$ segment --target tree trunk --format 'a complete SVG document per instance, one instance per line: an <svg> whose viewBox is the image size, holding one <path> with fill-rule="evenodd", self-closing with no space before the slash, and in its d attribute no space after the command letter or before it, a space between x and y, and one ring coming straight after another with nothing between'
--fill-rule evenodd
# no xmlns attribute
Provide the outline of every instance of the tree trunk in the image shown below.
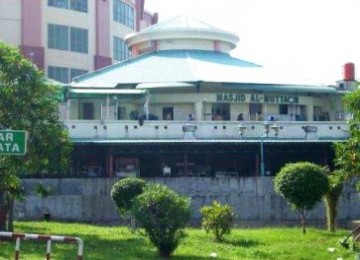
<svg viewBox="0 0 360 260"><path fill-rule="evenodd" d="M335 199L331 197L333 196L326 196L325 200L326 204L326 210L327 220L328 230L332 232L335 232L336 230L336 226L337 208L337 200L333 200Z"/></svg>
<svg viewBox="0 0 360 260"><path fill-rule="evenodd" d="M300 211L301 218L301 222L302 230L303 234L306 234L306 230L305 215L305 211L303 210Z"/></svg>
<svg viewBox="0 0 360 260"><path fill-rule="evenodd" d="M8 214L8 223L7 227L9 232L13 232L14 230L13 221L14 211L13 213L14 205L14 199L12 199L9 201Z"/></svg>
<svg viewBox="0 0 360 260"><path fill-rule="evenodd" d="M6 223L7 217L7 213L6 196L6 192L4 190L0 190L0 231L7 231Z"/></svg>
<svg viewBox="0 0 360 260"><path fill-rule="evenodd" d="M337 220L337 212L338 214L337 208L338 202L342 193L343 185L340 185L336 187L331 189L325 196L326 215L327 219L327 226L329 231L331 232L335 232L337 227L336 218Z"/></svg>

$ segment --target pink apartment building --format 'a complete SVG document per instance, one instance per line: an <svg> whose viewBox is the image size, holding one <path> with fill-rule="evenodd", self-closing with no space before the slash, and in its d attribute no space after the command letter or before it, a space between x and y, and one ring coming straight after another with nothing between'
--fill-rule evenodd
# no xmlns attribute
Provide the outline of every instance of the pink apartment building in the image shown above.
<svg viewBox="0 0 360 260"><path fill-rule="evenodd" d="M90 71L130 58L131 54L123 38L129 33L138 31L157 22L157 15L144 11L144 0L0 0L0 40L20 48L24 56L31 60L51 78L65 83L69 82L75 77Z"/></svg>

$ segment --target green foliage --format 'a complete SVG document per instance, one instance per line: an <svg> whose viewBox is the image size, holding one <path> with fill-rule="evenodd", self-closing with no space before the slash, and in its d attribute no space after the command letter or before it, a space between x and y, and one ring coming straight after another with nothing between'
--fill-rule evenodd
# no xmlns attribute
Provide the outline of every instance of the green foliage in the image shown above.
<svg viewBox="0 0 360 260"><path fill-rule="evenodd" d="M30 62L22 57L18 50L0 42L0 129L26 130L29 134L28 149L26 156L0 156L0 165L6 169L6 171L14 173L30 173L47 171L51 173L65 171L68 165L68 158L71 148L68 132L58 118L58 102L56 98L59 92L59 88L48 83L46 77Z"/></svg>
<svg viewBox="0 0 360 260"><path fill-rule="evenodd" d="M59 120L58 115L58 104L57 97L59 92L59 88L48 83L45 76L30 62L24 58L17 49L0 42L0 129L24 130L28 132L28 137L27 154L24 156L0 156L0 164L6 173L15 176L20 173L26 174L39 173L51 173L62 172L66 170L68 166L68 159L71 149L71 145L67 130ZM16 198L16 194L11 194L12 190L10 186L0 190L0 214L7 214L8 208L5 202L5 198L10 197ZM0 218L0 231L4 226L4 218Z"/></svg>
<svg viewBox="0 0 360 260"><path fill-rule="evenodd" d="M352 129L354 130L350 130L351 136L348 140L334 144L335 152L335 164L346 173L346 180L350 179L353 177L360 176L360 132L356 129Z"/></svg>
<svg viewBox="0 0 360 260"><path fill-rule="evenodd" d="M275 191L283 197L287 201L290 203L293 209L298 210L301 216L301 220L303 229L303 233L305 233L305 218L307 211L312 210L329 189L329 185L325 170L321 167L315 164L307 162L300 162L296 163L290 163L283 166L275 178Z"/></svg>
<svg viewBox="0 0 360 260"><path fill-rule="evenodd" d="M111 196L115 203L120 213L125 213L125 212L130 210L132 206L134 200L136 196L142 193L146 185L145 181L141 179L132 177L122 179L116 182L113 186L111 190Z"/></svg>
<svg viewBox="0 0 360 260"><path fill-rule="evenodd" d="M160 255L164 257L169 257L178 246L181 240L185 236L184 229L190 217L190 198L180 195L163 185L155 184L151 184L146 187L143 193L136 197L133 209L133 213L140 226L145 229L145 231L153 245L157 248Z"/></svg>
<svg viewBox="0 0 360 260"><path fill-rule="evenodd" d="M346 180L351 178L360 176L360 118L360 89L359 89L347 94L344 99L344 101L347 107L348 111L352 113L352 119L348 123L350 135L351 135L349 139L344 142L334 144L335 152L335 162L338 168L342 169L346 174Z"/></svg>
<svg viewBox="0 0 360 260"><path fill-rule="evenodd" d="M53 191L50 187L46 187L40 183L38 183L35 188L35 192L39 197L44 198L50 196L53 192Z"/></svg>
<svg viewBox="0 0 360 260"><path fill-rule="evenodd" d="M202 207L200 211L203 216L202 227L206 230L207 234L210 230L215 236L215 241L223 241L223 236L230 233L233 223L234 218L234 214L232 208L228 205L221 205L218 201L214 201L210 206L206 206Z"/></svg>

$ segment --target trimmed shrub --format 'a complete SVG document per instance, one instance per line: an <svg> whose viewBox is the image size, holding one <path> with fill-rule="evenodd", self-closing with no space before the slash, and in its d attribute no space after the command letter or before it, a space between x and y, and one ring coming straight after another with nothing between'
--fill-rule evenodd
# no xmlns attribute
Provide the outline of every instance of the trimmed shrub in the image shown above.
<svg viewBox="0 0 360 260"><path fill-rule="evenodd" d="M169 257L178 246L180 241L185 236L184 229L190 217L190 198L180 195L163 185L155 184L147 186L142 194L136 197L132 211L140 227L144 228L147 235L152 243L158 250L161 257Z"/></svg>
<svg viewBox="0 0 360 260"><path fill-rule="evenodd" d="M320 166L309 162L299 162L297 163L290 163L285 165L275 177L275 191L282 196L285 200L289 202L293 209L299 211L301 218L302 229L304 234L306 233L305 224L305 219L307 211L312 210L315 206L322 198L329 189L328 179L324 169Z"/></svg>
<svg viewBox="0 0 360 260"><path fill-rule="evenodd" d="M223 241L223 236L230 233L233 224L234 216L233 209L228 205L221 205L218 201L214 201L210 206L206 206L202 207L200 211L203 216L202 222L202 226L206 231L207 233L211 231L215 236L215 241Z"/></svg>
<svg viewBox="0 0 360 260"><path fill-rule="evenodd" d="M146 184L144 180L138 178L130 177L129 178L125 178L120 180L114 184L111 190L111 196L115 203L119 212L124 213L130 210L132 206L134 198L138 195L142 193Z"/></svg>

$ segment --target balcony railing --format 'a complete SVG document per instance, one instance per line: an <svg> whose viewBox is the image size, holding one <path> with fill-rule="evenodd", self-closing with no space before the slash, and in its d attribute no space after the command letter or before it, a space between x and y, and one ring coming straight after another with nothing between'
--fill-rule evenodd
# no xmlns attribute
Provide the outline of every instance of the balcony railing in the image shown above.
<svg viewBox="0 0 360 260"><path fill-rule="evenodd" d="M265 134L266 124L260 121L159 121L145 121L140 125L138 121L98 120L66 120L64 122L70 133L71 138L76 139L106 139L110 140L119 139L127 139L131 140L142 139L153 139L157 140L166 139L198 139L202 140L213 139L237 139L241 138L252 139L257 139ZM275 137L272 127L275 123L278 130L277 139L308 139L331 140L342 140L347 138L349 134L347 125L345 121L281 121L277 122L268 122L269 130L268 137Z"/></svg>

